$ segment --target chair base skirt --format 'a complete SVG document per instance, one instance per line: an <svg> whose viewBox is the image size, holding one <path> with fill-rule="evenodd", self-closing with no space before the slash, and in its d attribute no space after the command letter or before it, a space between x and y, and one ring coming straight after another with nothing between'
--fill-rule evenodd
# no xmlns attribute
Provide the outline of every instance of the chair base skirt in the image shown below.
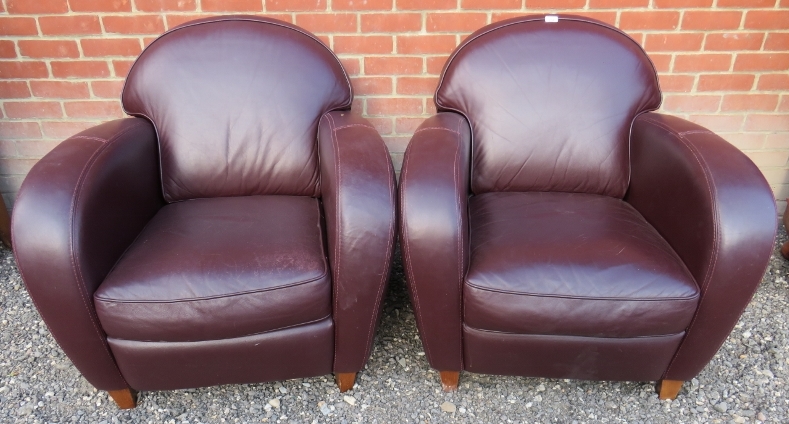
<svg viewBox="0 0 789 424"><path fill-rule="evenodd" d="M685 333L662 336L630 338L608 338L515 334L494 332L471 328L464 325L463 331L464 349L464 370L472 372L486 374L594 380L631 381L658 381L667 368Z"/></svg>
<svg viewBox="0 0 789 424"><path fill-rule="evenodd" d="M203 387L227 384L246 384L317 376L331 374L334 354L334 333L332 320L328 318L322 321L288 329L231 339L190 342L150 342L122 340L109 338L108 341L122 374L131 387L137 390L154 391Z"/></svg>

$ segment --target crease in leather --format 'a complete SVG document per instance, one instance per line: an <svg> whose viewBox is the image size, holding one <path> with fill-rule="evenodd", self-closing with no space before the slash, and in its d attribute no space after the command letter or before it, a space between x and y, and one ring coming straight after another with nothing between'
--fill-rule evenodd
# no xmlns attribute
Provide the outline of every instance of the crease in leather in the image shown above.
<svg viewBox="0 0 789 424"><path fill-rule="evenodd" d="M498 293L516 295L520 295L534 297L559 298L563 299L584 300L624 301L647 301L651 302L696 300L700 297L698 293L691 296L683 297L664 297L658 298L636 297L612 297L590 296L581 296L540 293L522 292L492 288L474 284L466 280L465 284L476 289Z"/></svg>
<svg viewBox="0 0 789 424"><path fill-rule="evenodd" d="M669 338L683 335L686 331L670 334L646 335L622 337L592 336L578 335L555 334L525 333L519 333L503 331L476 328L463 323L463 329L486 333L519 336L530 336L550 338L567 338L590 339L605 339L616 340L639 339L650 339Z"/></svg>

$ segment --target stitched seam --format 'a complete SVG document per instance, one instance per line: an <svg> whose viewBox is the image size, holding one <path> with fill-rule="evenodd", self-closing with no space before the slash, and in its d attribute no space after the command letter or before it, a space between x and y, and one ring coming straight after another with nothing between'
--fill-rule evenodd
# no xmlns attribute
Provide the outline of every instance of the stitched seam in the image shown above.
<svg viewBox="0 0 789 424"><path fill-rule="evenodd" d="M98 296L94 296L96 300L108 303L121 304L164 304L183 303L221 299L273 291L299 286L319 281L327 276L329 270L324 270L324 273L318 277L289 284L276 287L252 290L241 292L220 295L191 298L184 298L164 300L121 300Z"/></svg>
<svg viewBox="0 0 789 424"><path fill-rule="evenodd" d="M105 143L109 140L103 138L97 137L79 135L75 135L69 138L72 139L85 139L99 141L103 143Z"/></svg>
<svg viewBox="0 0 789 424"><path fill-rule="evenodd" d="M459 130L455 131L451 129L442 127L424 127L426 128L421 128L414 132L414 134L429 130L441 130L451 132L459 135L460 134Z"/></svg>
<svg viewBox="0 0 789 424"><path fill-rule="evenodd" d="M516 333L492 330L482 329L469 326L464 323L463 325L464 329L473 331L497 334L519 336L537 336L554 338L566 337L588 339L606 339L619 340L638 339L661 338L675 337L684 333L684 331L677 333L661 335L640 336L630 337L607 337L591 336L569 335L542 334L526 333Z"/></svg>
<svg viewBox="0 0 789 424"><path fill-rule="evenodd" d="M373 329L377 321L378 314L383 300L382 293L386 280L389 276L387 263L390 259L391 250L393 246L394 232L394 221L396 218L394 215L394 206L392 209L393 213L390 215L389 236L387 248L382 267L382 276L376 296L376 303L373 314L371 318L366 341L367 346L364 357L366 359L370 355L372 348L372 341ZM387 161L386 167L387 171L387 181L389 192L389 198L393 201L395 197L394 186L392 179L393 169L392 170L391 160L388 160L388 150L383 144L384 152L384 157Z"/></svg>
<svg viewBox="0 0 789 424"><path fill-rule="evenodd" d="M335 279L332 284L334 297L334 311L339 311L338 302L338 296L340 276L340 267L341 259L338 252L342 243L341 230L341 209L340 204L341 198L342 176L339 163L340 161L338 141L336 135L336 126L333 118L330 114L326 114L327 119L330 123L331 136L335 153L335 171L337 175L337 199L335 203L336 213L336 243L334 247L334 254L336 261L336 272ZM334 360L333 368L336 369L337 361L337 349L339 338L339 324L334 329L335 336L334 347Z"/></svg>
<svg viewBox="0 0 789 424"><path fill-rule="evenodd" d="M342 126L336 127L334 129L335 132L339 130L354 127L362 127L372 129L374 130L375 128L369 125L361 124L350 124Z"/></svg>
<svg viewBox="0 0 789 424"><path fill-rule="evenodd" d="M462 267L463 263L462 244L462 213L463 213L460 200L463 193L460 193L459 170L460 155L461 151L460 126L460 122L458 119L458 129L456 133L457 137L455 159L453 165L453 174L456 196L455 200L457 208L457 248L458 288L458 302L459 324L461 324L459 331L459 337L461 341L461 345L458 353L459 357L460 368L463 369L462 334L462 326L463 318L462 313L463 309L462 294L462 288L464 277Z"/></svg>
<svg viewBox="0 0 789 424"><path fill-rule="evenodd" d="M687 297L667 297L658 299L652 298L642 298L638 297L630 298L603 297L591 296L559 295L538 293L526 292L519 292L485 287L473 284L473 283L466 281L465 284L475 289L486 291L510 295L527 296L545 298L556 298L578 300L591 300L614 301L648 301L652 302L669 301L679 301L694 300L698 298L699 294Z"/></svg>
<svg viewBox="0 0 789 424"><path fill-rule="evenodd" d="M115 370L124 382L128 384L118 368L116 362L110 351L106 341L106 335L103 334L99 327L94 314L87 299L88 293L74 247L74 221L78 205L79 205L85 177L99 156L111 146L124 134L137 127L136 123L131 126L119 132L111 137L98 149L93 153L86 164L83 168L78 178L72 195L73 201L70 209L69 226L69 254L75 279L77 283L78 289L89 318L110 360L116 364Z"/></svg>
<svg viewBox="0 0 789 424"><path fill-rule="evenodd" d="M686 333L690 333L697 319L702 306L706 297L702 295L710 284L709 280L717 263L717 259L719 251L719 220L717 207L710 179L709 170L705 163L703 163L699 155L688 140L671 128L657 121L645 117L644 120L667 131L671 135L683 144L691 153L703 172L708 191L713 212L713 221L714 225L713 238L714 252L712 260L708 268L701 286L701 300L687 329ZM669 365L664 374L664 377L669 374L675 363L676 359L683 350L684 339L673 356Z"/></svg>
<svg viewBox="0 0 789 424"><path fill-rule="evenodd" d="M403 237L403 248L406 258L406 272L409 274L415 301L415 315L420 327L422 330L422 341L428 361L433 363L427 340L426 328L422 319L421 304L418 298L417 282L414 277L412 262L410 256L409 240L407 226L405 220L405 212L407 209L407 205L405 192L408 186L406 183L407 180L408 166L411 150L416 148L416 144L410 143L404 156L404 162L402 166L401 179L400 183L401 187L400 193L402 209L401 217L403 221L402 227Z"/></svg>
<svg viewBox="0 0 789 424"><path fill-rule="evenodd" d="M688 130L690 131L679 132L677 133L681 136L687 135L690 134L711 134L715 135L712 131L706 130ZM649 121L654 123L657 122L647 118Z"/></svg>

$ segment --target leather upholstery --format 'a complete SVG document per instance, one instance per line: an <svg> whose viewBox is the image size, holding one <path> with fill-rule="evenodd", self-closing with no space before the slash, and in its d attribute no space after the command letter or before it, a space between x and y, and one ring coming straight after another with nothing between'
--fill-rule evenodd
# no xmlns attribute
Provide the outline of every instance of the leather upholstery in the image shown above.
<svg viewBox="0 0 789 424"><path fill-rule="evenodd" d="M591 337L638 337L681 333L688 325L698 305L698 287L677 255L652 227L628 203L606 196L571 193L527 193L497 192L475 196L469 201L470 241L470 263L464 286L464 323L471 328L519 334L567 335Z"/></svg>
<svg viewBox="0 0 789 424"><path fill-rule="evenodd" d="M400 223L402 254L410 294L427 358L431 366L442 371L462 370L463 365L461 323L462 284L468 262L468 229L467 202L469 191L469 161L471 137L468 125L463 117L454 113L440 113L425 121L416 131L405 153L400 182Z"/></svg>
<svg viewBox="0 0 789 424"><path fill-rule="evenodd" d="M32 298L58 343L92 385L104 390L158 390L307 377L334 372L360 372L370 352L391 263L395 225L394 172L384 142L368 122L361 117L331 110L350 108L352 96L346 73L333 53L312 35L292 25L257 17L217 17L184 24L152 42L132 68L121 99L127 112L141 117L115 121L89 129L63 142L33 167L22 186L13 215L16 258Z"/></svg>
<svg viewBox="0 0 789 424"><path fill-rule="evenodd" d="M601 194L621 198L627 189L629 175L628 138L633 118L640 113L658 108L661 98L654 66L638 44L622 32L603 23L586 18L561 15L557 23L546 23L541 15L509 19L483 28L468 37L448 59L435 96L437 109L458 111L468 118L474 138L471 189L476 194L494 191L558 191Z"/></svg>
<svg viewBox="0 0 789 424"><path fill-rule="evenodd" d="M646 112L658 106L660 97L652 65L641 49L618 30L586 18L559 15L558 23L545 22L544 16L521 17L487 26L468 37L450 57L435 96L438 113L416 132L406 152L401 175L401 234L406 275L429 365L442 371L463 370L484 373L547 377L617 380L690 380L704 368L731 331L762 278L774 244L776 210L772 192L756 166L744 154L708 130L681 119Z"/></svg>
<svg viewBox="0 0 789 424"><path fill-rule="evenodd" d="M352 98L351 87L347 76L336 56L314 36L297 27L274 19L230 16L203 19L184 24L169 31L148 46L130 70L122 95L124 109L130 114L148 117L156 127L160 142L162 181L165 198L169 201L208 197L276 194L315 196L320 194L316 133L319 119L326 111L348 108Z"/></svg>
<svg viewBox="0 0 789 424"><path fill-rule="evenodd" d="M320 208L317 199L300 196L250 196L226 198L200 199L167 205L152 219L95 293L95 304L103 329L110 338L143 341L190 341L227 339L278 330L331 317L331 284L323 247Z"/></svg>
<svg viewBox="0 0 789 424"><path fill-rule="evenodd" d="M395 223L395 181L394 170L387 150L376 130L365 119L347 112L332 112L322 116L318 140L320 156L321 192L326 221L328 257L332 267L333 293L333 316L335 324L335 343L334 372L357 372L364 366L371 352L374 330L379 317L391 266L394 249Z"/></svg>
<svg viewBox="0 0 789 424"><path fill-rule="evenodd" d="M712 358L730 333L759 284L767 266L773 248L777 225L777 213L773 193L758 168L736 148L707 129L679 118L649 112L637 119L633 127L632 146L633 171L630 188L626 198L664 237L687 266L699 285L701 294L699 307L688 328L687 335L666 372L665 379L688 380L697 375Z"/></svg>
<svg viewBox="0 0 789 424"><path fill-rule="evenodd" d="M155 131L145 119L132 118L112 121L84 131L62 142L33 167L22 185L13 210L12 229L15 257L22 277L33 301L56 340L83 375L96 387L103 390L117 390L127 387L106 344L104 332L99 323L93 305L92 296L119 257L164 203L159 184Z"/></svg>

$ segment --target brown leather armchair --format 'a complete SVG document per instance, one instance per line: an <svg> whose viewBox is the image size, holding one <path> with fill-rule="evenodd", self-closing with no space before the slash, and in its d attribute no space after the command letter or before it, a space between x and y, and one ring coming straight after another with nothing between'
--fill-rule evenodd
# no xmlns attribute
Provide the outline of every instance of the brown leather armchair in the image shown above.
<svg viewBox="0 0 789 424"><path fill-rule="evenodd" d="M134 407L136 390L164 390L224 384L261 382L336 373L341 391L349 389L368 358L391 263L395 225L394 171L385 145L371 124L349 112L353 97L349 80L337 57L314 36L297 27L274 20L239 16L197 20L175 28L151 43L131 68L121 97L125 111L134 117L101 124L67 139L34 166L22 186L13 215L14 246L19 269L34 302L59 345L92 385L111 394L120 407Z"/></svg>
<svg viewBox="0 0 789 424"><path fill-rule="evenodd" d="M446 390L456 389L460 370L489 374L601 380L659 381L661 398L675 398L683 381L695 377L714 355L732 329L760 281L773 248L776 226L774 195L757 168L745 155L709 130L678 118L649 112L660 106L661 96L654 66L639 45L618 29L588 18L527 16L492 24L470 35L447 60L435 97L438 113L417 129L405 155L400 184L401 238L406 275L422 341L430 365L439 371Z"/></svg>

